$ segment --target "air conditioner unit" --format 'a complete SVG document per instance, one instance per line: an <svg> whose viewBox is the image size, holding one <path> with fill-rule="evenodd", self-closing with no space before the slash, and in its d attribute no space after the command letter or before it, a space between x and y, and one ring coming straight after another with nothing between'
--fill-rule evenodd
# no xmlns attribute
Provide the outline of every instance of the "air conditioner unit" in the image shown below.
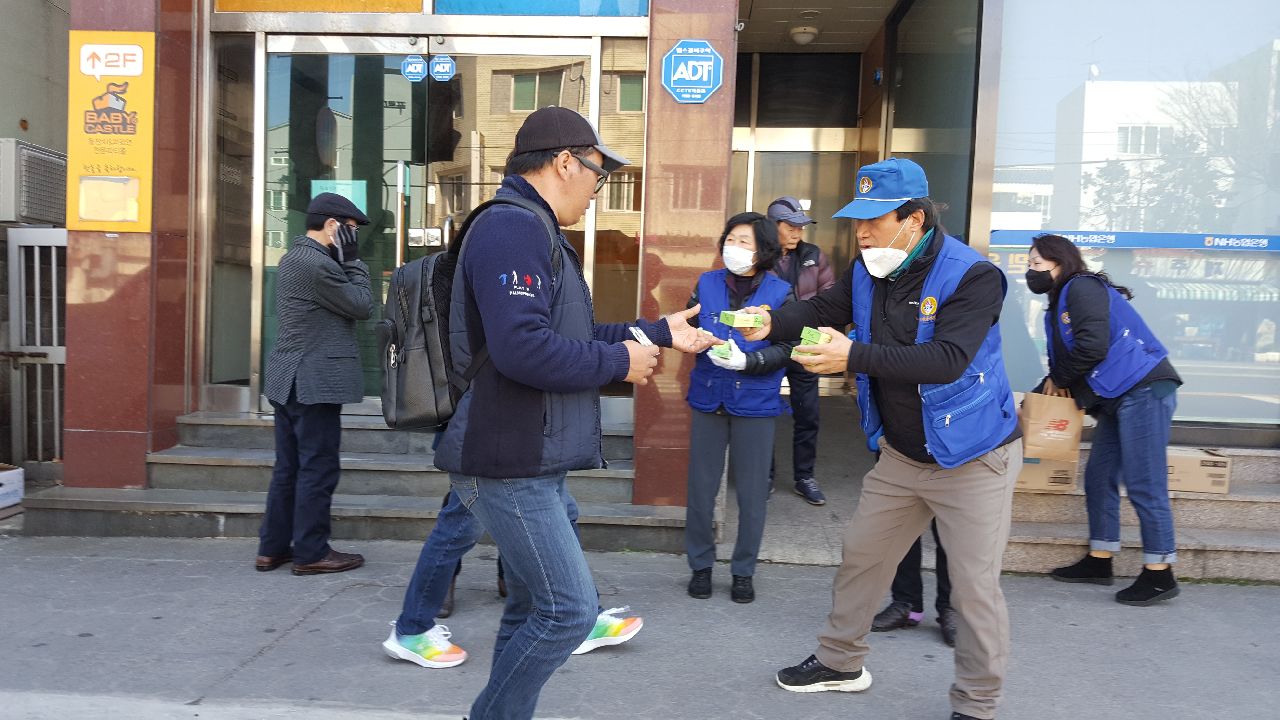
<svg viewBox="0 0 1280 720"><path fill-rule="evenodd" d="M0 138L0 223L50 224L61 227L65 224L66 182L66 158L64 154L12 138Z"/></svg>

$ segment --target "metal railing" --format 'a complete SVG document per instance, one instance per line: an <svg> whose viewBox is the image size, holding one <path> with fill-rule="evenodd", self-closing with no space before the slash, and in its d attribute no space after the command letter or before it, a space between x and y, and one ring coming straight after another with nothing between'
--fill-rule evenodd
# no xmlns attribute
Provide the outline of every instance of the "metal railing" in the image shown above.
<svg viewBox="0 0 1280 720"><path fill-rule="evenodd" d="M15 464L26 465L29 473L39 474L39 463L60 463L62 454L63 410L63 389L65 385L65 334L66 230L50 228L10 228L8 232L8 269L9 315L8 349L0 355L10 360L11 383L12 455Z"/></svg>

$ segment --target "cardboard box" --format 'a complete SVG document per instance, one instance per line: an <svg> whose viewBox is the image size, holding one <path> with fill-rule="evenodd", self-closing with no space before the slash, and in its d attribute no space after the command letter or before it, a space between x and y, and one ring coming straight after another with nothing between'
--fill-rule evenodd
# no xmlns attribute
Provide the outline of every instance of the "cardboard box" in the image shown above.
<svg viewBox="0 0 1280 720"><path fill-rule="evenodd" d="M1211 450L1188 448L1169 448L1167 452L1168 476L1168 489L1172 491L1228 494L1232 462L1231 458Z"/></svg>
<svg viewBox="0 0 1280 720"><path fill-rule="evenodd" d="M1078 461L1046 460L1024 457L1022 469L1016 481L1015 489L1070 493L1076 489L1076 484Z"/></svg>
<svg viewBox="0 0 1280 720"><path fill-rule="evenodd" d="M21 503L24 493L24 470L20 468L0 463L0 509Z"/></svg>

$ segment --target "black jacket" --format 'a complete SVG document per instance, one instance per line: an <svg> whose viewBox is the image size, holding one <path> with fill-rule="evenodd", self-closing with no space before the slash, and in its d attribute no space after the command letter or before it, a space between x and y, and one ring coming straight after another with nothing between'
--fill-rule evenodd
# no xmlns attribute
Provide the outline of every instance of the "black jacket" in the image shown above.
<svg viewBox="0 0 1280 720"><path fill-rule="evenodd" d="M936 231L928 246L896 280L874 279L872 344L854 342L849 355L849 372L867 372L884 427L885 438L897 451L918 462L931 463L935 460L926 452L919 383L948 383L957 380L972 361L990 327L998 321L1003 299L1001 271L989 262L976 263L966 273L951 297L938 310L933 341L916 345L920 297L924 281L941 246L944 235ZM771 339L798 339L803 326L829 326L840 328L850 323L852 316L852 264L835 285L809 300L794 303L771 313ZM1001 445L1021 437L1017 429Z"/></svg>

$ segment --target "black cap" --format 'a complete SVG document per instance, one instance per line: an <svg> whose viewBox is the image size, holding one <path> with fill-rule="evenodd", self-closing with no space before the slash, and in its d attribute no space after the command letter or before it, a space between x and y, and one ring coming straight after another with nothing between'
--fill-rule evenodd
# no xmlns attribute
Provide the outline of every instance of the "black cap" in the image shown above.
<svg viewBox="0 0 1280 720"><path fill-rule="evenodd" d="M360 225L367 225L371 222L368 217L355 206L350 200L343 196L332 192L324 192L315 196L310 202L306 211L308 215L320 215L336 219L345 218L353 219Z"/></svg>
<svg viewBox="0 0 1280 720"><path fill-rule="evenodd" d="M603 155L602 168L607 172L612 172L622 166L630 164L629 160L605 146L589 121L573 110L556 106L548 106L531 113L516 134L514 154L519 155L527 152L589 146L593 147Z"/></svg>

